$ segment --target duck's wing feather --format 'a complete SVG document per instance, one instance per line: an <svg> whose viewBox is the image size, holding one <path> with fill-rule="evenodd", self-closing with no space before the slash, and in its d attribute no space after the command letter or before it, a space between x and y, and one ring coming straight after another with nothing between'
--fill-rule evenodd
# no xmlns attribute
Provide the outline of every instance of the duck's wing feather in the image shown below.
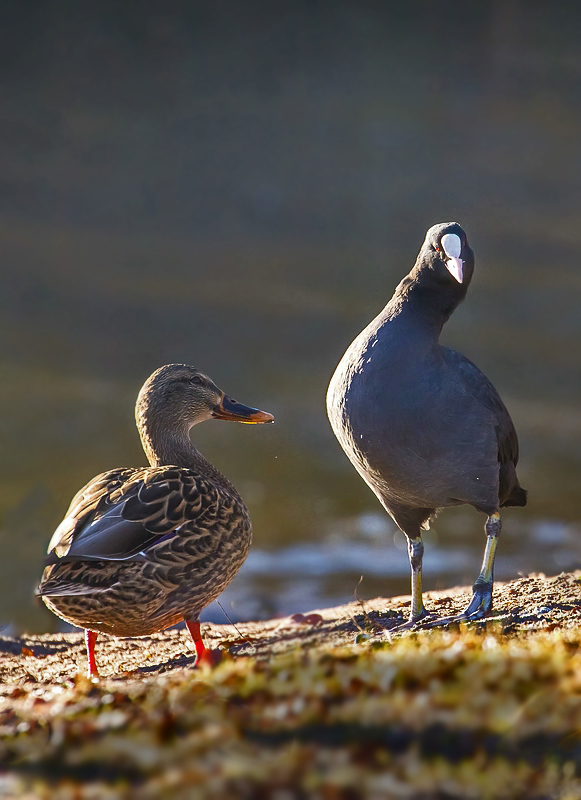
<svg viewBox="0 0 581 800"><path fill-rule="evenodd" d="M461 354L448 348L442 348L446 362L461 382L463 389L469 394L482 406L495 416L498 445L499 464L507 464L511 463L516 466L519 456L519 446L517 434L514 425L507 409L494 386L484 374L471 361Z"/></svg>
<svg viewBox="0 0 581 800"><path fill-rule="evenodd" d="M170 466L156 468L111 470L96 477L75 495L63 522L54 533L49 545L47 565L80 559L121 560L145 557L147 550L179 532L194 535L198 528L207 528L208 518L229 513L238 516L243 515L243 508L233 500L231 504L225 503L214 484L188 469Z"/></svg>
<svg viewBox="0 0 581 800"><path fill-rule="evenodd" d="M67 554L75 540L81 536L84 529L111 510L111 496L125 484L135 475L136 470L129 468L108 471L95 477L81 489L77 493L73 498L63 520L55 531L49 543L47 551L49 555L53 554L59 558Z"/></svg>

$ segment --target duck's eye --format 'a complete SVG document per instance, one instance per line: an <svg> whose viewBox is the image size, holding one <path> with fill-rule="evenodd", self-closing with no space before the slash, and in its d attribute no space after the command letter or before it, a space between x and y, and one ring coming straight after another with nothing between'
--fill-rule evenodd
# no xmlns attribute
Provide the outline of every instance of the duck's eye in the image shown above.
<svg viewBox="0 0 581 800"><path fill-rule="evenodd" d="M181 384L186 386L189 385L203 385L204 382L202 378L198 376L188 377L184 376L179 378L178 381Z"/></svg>

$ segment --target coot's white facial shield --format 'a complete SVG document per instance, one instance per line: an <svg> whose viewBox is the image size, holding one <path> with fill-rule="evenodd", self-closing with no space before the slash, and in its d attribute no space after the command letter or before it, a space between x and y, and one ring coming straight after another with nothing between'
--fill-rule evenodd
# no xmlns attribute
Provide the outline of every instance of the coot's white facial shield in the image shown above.
<svg viewBox="0 0 581 800"><path fill-rule="evenodd" d="M448 259L445 263L448 270L458 283L462 283L463 279L463 262L460 258L462 247L461 241L459 236L455 234L445 234L441 240L441 245Z"/></svg>

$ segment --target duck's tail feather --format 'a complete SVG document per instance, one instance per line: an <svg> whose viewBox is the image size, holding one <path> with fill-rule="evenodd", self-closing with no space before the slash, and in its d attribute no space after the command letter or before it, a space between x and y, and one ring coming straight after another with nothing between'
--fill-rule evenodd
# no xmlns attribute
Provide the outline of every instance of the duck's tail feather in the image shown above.
<svg viewBox="0 0 581 800"><path fill-rule="evenodd" d="M110 587L89 586L85 584L72 582L64 583L64 582L57 585L40 586L35 590L35 595L39 597L52 597L63 596L86 595L98 594L108 591Z"/></svg>

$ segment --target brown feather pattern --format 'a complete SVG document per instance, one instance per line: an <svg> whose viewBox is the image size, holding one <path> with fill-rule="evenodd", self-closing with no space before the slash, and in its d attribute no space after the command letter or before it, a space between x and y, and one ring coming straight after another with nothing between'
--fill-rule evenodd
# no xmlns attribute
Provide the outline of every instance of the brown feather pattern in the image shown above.
<svg viewBox="0 0 581 800"><path fill-rule="evenodd" d="M151 467L119 468L98 475L75 495L66 515L50 541L45 569L37 593L55 614L76 626L120 636L138 636L152 634L184 619L196 621L202 609L218 597L239 570L248 553L252 537L251 521L245 505L232 484L193 447L188 432L193 425L216 414L227 414L224 418L270 422L273 416L228 399L208 377L186 365L168 365L157 370L142 387L136 406L136 420Z"/></svg>
<svg viewBox="0 0 581 800"><path fill-rule="evenodd" d="M246 558L252 539L250 519L246 507L235 491L195 474L189 468L169 467L114 470L97 476L76 495L60 528L62 535L49 556L56 552L60 558L46 567L38 592L55 614L75 625L120 636L146 635L196 615L219 595L230 582ZM106 515L137 524L137 539L142 536L143 546L129 557L83 557L82 551L69 555L71 548L89 528Z"/></svg>

